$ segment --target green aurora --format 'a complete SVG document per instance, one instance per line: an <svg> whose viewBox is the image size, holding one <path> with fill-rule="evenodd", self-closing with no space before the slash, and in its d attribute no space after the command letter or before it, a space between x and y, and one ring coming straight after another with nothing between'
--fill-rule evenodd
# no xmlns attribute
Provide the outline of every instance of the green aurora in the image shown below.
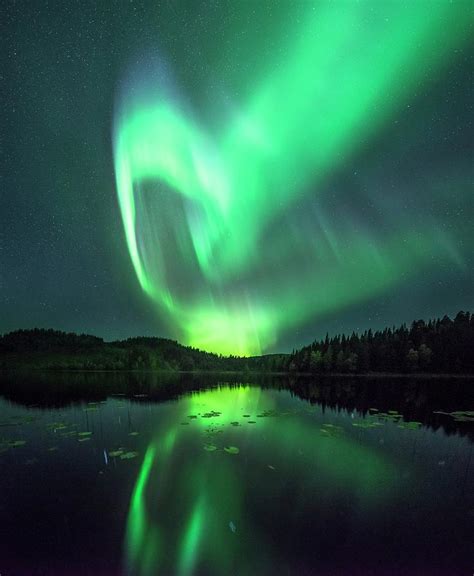
<svg viewBox="0 0 474 576"><path fill-rule="evenodd" d="M173 334L187 344L223 354L255 355L270 349L283 334L325 314L374 297L429 270L435 262L465 266L453 232L438 229L436 222L429 219L414 228L407 215L399 214L396 227L388 226L382 233L316 216L309 223L299 222L298 209L309 196L314 197L330 175L371 141L401 107L406 106L435 71L448 67L455 47L462 46L468 36L470 9L468 3L425 2L370 2L318 3L294 29L288 30L271 62L256 57L252 74L246 66L239 79L247 101L223 112L209 95L207 115L216 108L214 124L206 131L172 89L169 75L125 89L115 118L114 142L117 189L128 249L141 288L155 302L159 316L167 321ZM433 183L432 195L439 194L439 184ZM256 37L254 51L258 56L260 39Z"/></svg>

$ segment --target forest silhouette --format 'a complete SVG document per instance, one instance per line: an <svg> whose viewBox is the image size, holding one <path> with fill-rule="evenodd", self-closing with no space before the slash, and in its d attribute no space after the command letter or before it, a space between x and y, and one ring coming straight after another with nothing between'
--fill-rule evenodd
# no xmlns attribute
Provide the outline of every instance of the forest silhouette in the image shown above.
<svg viewBox="0 0 474 576"><path fill-rule="evenodd" d="M224 356L181 345L176 341L162 338L140 337L110 342L92 335L68 333L50 329L16 330L0 337L0 369L91 370L114 370L212 371L282 373L346 374L388 373L393 374L474 374L474 314L461 311L452 319L448 317L428 321L416 320L408 328L406 324L377 331L367 330L361 334L327 336L289 354L274 354L252 357Z"/></svg>

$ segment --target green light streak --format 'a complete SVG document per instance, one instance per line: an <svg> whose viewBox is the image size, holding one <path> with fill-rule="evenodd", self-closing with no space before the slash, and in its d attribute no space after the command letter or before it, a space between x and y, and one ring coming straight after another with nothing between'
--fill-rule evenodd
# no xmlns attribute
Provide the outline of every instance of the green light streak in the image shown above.
<svg viewBox="0 0 474 576"><path fill-rule="evenodd" d="M184 535L180 564L180 569L179 574L182 576L187 576L192 573L198 550L202 527L204 520L204 505L202 501L199 501L196 505L189 520L187 528Z"/></svg>
<svg viewBox="0 0 474 576"><path fill-rule="evenodd" d="M144 459L134 490L132 497L128 520L127 543L127 550L128 554L127 561L128 565L132 566L139 562L141 566L140 574L144 576L152 574L154 566L156 562L156 557L159 547L159 540L156 536L157 532L155 528L151 527L148 518L145 501L145 490L150 474L155 455L155 447L149 446Z"/></svg>
<svg viewBox="0 0 474 576"><path fill-rule="evenodd" d="M186 343L207 350L245 355L257 354L272 346L283 332L325 313L373 297L440 260L456 261L451 237L440 239L436 227L427 226L414 232L401 217L398 231L377 238L371 233L325 223L320 239L316 230L287 232L289 216L303 198L316 193L330 174L357 153L413 95L432 72L446 65L453 47L463 43L470 22L468 3L424 2L324 2L308 12L305 23L290 33L288 43L268 66L264 80L241 76L242 86L255 85L251 98L233 117L222 120L221 134L209 136L174 102L163 96L150 105L128 99L116 121L114 141L117 189L128 249L141 288L156 302L159 312ZM170 213L163 210L163 195L174 198ZM277 225L281 228L277 234L269 232ZM259 272L266 266L271 268L265 275Z"/></svg>
<svg viewBox="0 0 474 576"><path fill-rule="evenodd" d="M164 458L172 452L177 433L171 429L166 435L163 441L154 446L150 445L147 450L132 495L127 524L126 544L126 564L132 572L144 576L150 576L155 574L155 568L159 560L159 556L163 551L158 527L152 524L148 514L146 502L146 490L155 460L158 451ZM139 572L135 572L138 565L140 567Z"/></svg>

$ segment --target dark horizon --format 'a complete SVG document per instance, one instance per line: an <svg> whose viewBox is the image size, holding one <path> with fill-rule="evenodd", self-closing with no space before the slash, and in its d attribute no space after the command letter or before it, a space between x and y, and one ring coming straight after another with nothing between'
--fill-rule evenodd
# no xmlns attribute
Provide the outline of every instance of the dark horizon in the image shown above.
<svg viewBox="0 0 474 576"><path fill-rule="evenodd" d="M226 356L181 345L175 340L147 337L141 337L109 342L95 336L40 329L15 331L0 337L0 368L5 370L26 368L38 370L102 370L121 371L125 370L204 371L305 374L321 375L328 374L447 374L474 375L474 360L471 353L474 348L474 315L460 310L453 319L447 317L427 320L414 320L410 326L388 327L380 331L370 329L361 334L343 334L316 340L289 354L274 354L255 356Z"/></svg>

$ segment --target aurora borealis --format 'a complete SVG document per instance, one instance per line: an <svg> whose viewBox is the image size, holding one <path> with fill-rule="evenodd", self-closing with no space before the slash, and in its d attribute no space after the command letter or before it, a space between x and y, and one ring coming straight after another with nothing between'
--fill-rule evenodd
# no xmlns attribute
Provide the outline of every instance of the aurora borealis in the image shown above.
<svg viewBox="0 0 474 576"><path fill-rule="evenodd" d="M137 0L110 6L86 0L79 5L54 1L44 5L8 3L1 26L5 47L0 56L3 83L1 165L0 332L36 326L91 333L110 339L153 334L224 354L253 354L291 350L325 334L380 327L472 308L474 277L472 217L472 5L468 1L398 2L360 1L264 2L157 2Z"/></svg>
<svg viewBox="0 0 474 576"><path fill-rule="evenodd" d="M472 570L473 424L471 341L474 301L473 111L474 12L472 0L51 0L43 2L4 0L0 22L0 427L0 575L225 576L445 574ZM262 358L221 358L184 348L181 344L223 355L279 354Z"/></svg>
<svg viewBox="0 0 474 576"><path fill-rule="evenodd" d="M322 188L332 173L367 145L414 96L434 72L449 67L453 52L465 44L470 23L465 7L435 2L428 12L424 3L365 3L325 3L309 6L300 24L289 27L278 52L262 64L263 74L246 72L238 79L244 87L251 86L247 99L223 110L211 92L204 106L216 112L211 130L206 130L191 111L188 98L179 93L167 67L158 65L154 75L141 81L138 73L125 85L115 119L114 136L117 189L129 253L141 288L154 302L178 339L201 349L228 354L254 355L273 347L282 334L320 316L374 297L422 274L436 262L465 266L464 256L458 249L455 235L440 229L433 220L416 222L401 209L394 223L387 212L380 214L384 229L376 232L371 224L355 226L337 211L322 221L316 204L311 218L302 217L301 210L308 200L317 202ZM434 182L428 182L430 194L440 193Z"/></svg>

